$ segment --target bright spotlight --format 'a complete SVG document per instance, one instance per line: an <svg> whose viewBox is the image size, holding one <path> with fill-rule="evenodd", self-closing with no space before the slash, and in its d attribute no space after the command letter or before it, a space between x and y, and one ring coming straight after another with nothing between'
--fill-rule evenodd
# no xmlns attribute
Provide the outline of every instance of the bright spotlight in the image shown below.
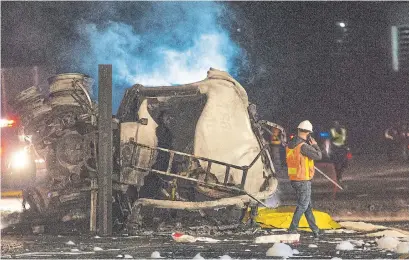
<svg viewBox="0 0 409 260"><path fill-rule="evenodd" d="M339 25L339 26L343 28L347 25L343 22L340 22Z"/></svg>
<svg viewBox="0 0 409 260"><path fill-rule="evenodd" d="M11 164L12 168L17 169L21 169L25 168L28 164L29 158L27 153L25 150L21 150L21 151L16 152L12 155L12 159Z"/></svg>

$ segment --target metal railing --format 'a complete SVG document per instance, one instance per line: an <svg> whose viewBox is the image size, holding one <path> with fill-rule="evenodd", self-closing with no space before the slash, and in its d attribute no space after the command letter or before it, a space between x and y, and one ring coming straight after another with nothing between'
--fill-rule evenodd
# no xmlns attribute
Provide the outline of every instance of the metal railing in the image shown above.
<svg viewBox="0 0 409 260"><path fill-rule="evenodd" d="M147 149L153 151L161 151L165 152L169 154L169 160L165 171L151 168L153 167L148 168L137 166L133 166L134 170L135 169L152 172L167 176L178 178L195 182L200 184L206 186L213 188L219 188L230 191L238 192L246 194L252 198L260 203L260 201L250 194L243 190L246 182L248 172L254 165L260 157L264 151L268 148L268 145L265 145L256 156L249 165L241 166L235 165L204 157L189 154L159 147L151 147L143 144L135 143L136 146L142 148ZM174 160L175 155L183 156L189 158L189 161L197 160L207 162L207 166L205 172L205 176L204 181L194 178L177 174L171 172ZM213 164L221 165L226 167L226 169L223 184L212 182L208 182L208 178L211 172L211 168ZM231 168L243 171L242 172L242 177L241 182L239 187L227 185L229 180Z"/></svg>

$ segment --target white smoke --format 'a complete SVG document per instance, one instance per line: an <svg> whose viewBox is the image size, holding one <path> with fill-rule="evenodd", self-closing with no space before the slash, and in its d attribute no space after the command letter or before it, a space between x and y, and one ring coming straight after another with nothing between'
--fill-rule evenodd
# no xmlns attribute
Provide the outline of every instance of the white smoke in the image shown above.
<svg viewBox="0 0 409 260"><path fill-rule="evenodd" d="M135 17L135 21L110 21L104 24L88 23L79 23L78 28L81 39L77 47L77 54L80 58L80 68L86 73L97 78L97 64L113 64L113 94L114 98L113 105L114 111L118 107L124 90L137 83L147 86L158 86L184 84L199 81L205 78L210 67L226 71L234 76L238 69L236 63L243 64L246 59L245 53L230 37L229 30L221 25L218 21L229 19L224 15L225 10L222 4L211 2L189 3L168 2L164 3L151 3L152 8L141 17Z"/></svg>

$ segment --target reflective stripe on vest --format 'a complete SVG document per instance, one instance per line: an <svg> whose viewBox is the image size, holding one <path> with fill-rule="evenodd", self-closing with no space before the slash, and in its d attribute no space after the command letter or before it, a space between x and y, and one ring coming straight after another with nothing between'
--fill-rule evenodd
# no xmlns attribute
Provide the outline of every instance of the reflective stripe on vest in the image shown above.
<svg viewBox="0 0 409 260"><path fill-rule="evenodd" d="M311 180L313 177L315 172L314 165L314 161L307 157L301 154L301 148L304 143L299 143L295 148L291 149L286 146L286 157L288 169L288 175L290 180L302 181L305 180Z"/></svg>
<svg viewBox="0 0 409 260"><path fill-rule="evenodd" d="M346 130L343 128L341 128L341 133L338 133L335 128L331 128L331 133L333 140L333 144L337 146L341 146L345 145L346 137Z"/></svg>

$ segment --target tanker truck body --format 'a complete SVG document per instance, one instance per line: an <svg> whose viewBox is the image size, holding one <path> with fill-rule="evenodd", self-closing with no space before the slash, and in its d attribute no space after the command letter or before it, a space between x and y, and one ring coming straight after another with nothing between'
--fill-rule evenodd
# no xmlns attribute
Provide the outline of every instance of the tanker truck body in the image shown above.
<svg viewBox="0 0 409 260"><path fill-rule="evenodd" d="M117 114L113 119L113 169L114 221L122 227L138 230L159 214L177 218L187 215L176 213L180 211L191 212L202 217L211 215L210 210L224 208L245 209L252 203L261 202L275 192L277 185L273 165L267 147L267 141L262 138L262 131L255 115L254 106L250 104L244 88L226 72L210 69L206 79L192 84L167 87L145 87L137 84L126 90ZM15 106L23 120L25 134L30 136L34 147L46 159L47 176L27 193L30 210L36 214L51 216L59 220L89 219L90 183L97 178L98 146L97 124L98 118L96 103L91 99L92 79L82 74L71 73L58 75L49 79L50 93L48 97L43 97L32 88L20 94Z"/></svg>

